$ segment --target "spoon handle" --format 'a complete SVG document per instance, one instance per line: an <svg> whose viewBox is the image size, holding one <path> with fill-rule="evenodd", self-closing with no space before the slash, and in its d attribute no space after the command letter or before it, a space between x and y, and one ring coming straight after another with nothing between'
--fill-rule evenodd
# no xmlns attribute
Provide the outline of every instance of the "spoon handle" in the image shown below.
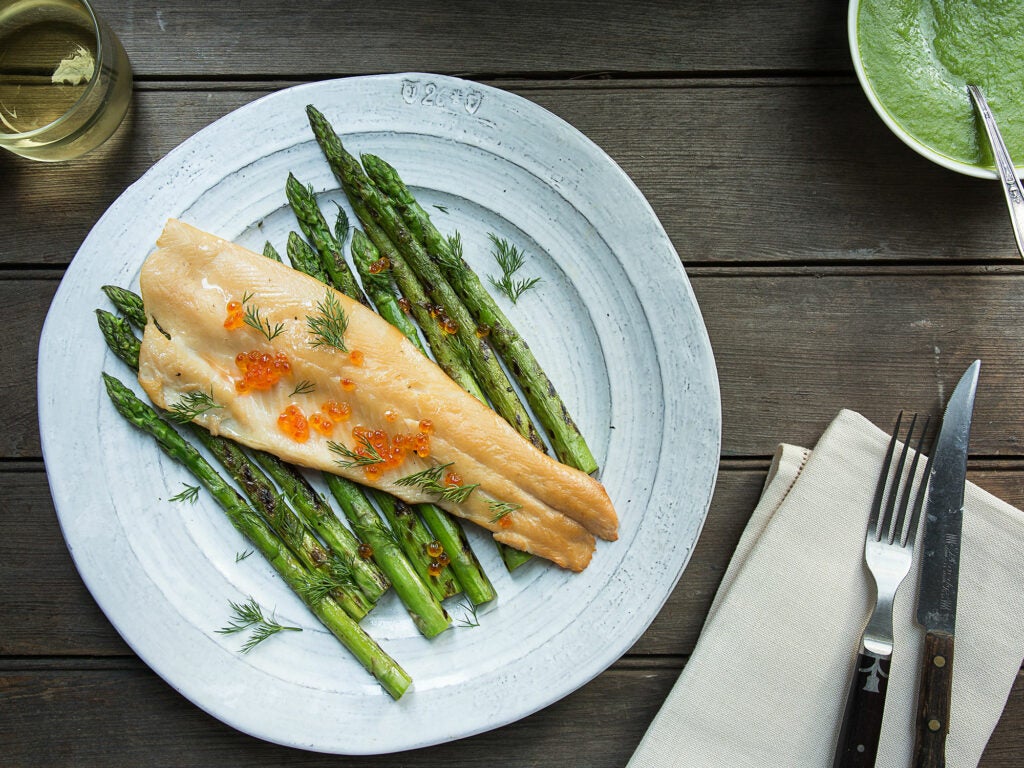
<svg viewBox="0 0 1024 768"><path fill-rule="evenodd" d="M976 86L968 84L967 89L983 122L995 159L997 172L1002 182L1018 249L1024 257L1024 187L1016 174L1015 167L1006 147L992 113L982 91Z"/></svg>

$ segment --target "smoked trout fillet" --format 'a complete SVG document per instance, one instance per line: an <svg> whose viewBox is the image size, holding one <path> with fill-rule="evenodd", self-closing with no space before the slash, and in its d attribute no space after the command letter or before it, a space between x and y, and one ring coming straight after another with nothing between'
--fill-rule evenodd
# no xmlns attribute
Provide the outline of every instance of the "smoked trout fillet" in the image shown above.
<svg viewBox="0 0 1024 768"><path fill-rule="evenodd" d="M595 548L595 535L608 540L617 538L617 515L603 486L589 475L559 463L531 445L494 412L466 393L392 326L366 307L304 274L172 218L142 268L141 290L148 320L140 353L139 382L155 404L166 409L192 407L195 421L213 432L302 466L334 473L392 494L410 503L432 502L493 532L494 539L579 572L587 566Z"/></svg>

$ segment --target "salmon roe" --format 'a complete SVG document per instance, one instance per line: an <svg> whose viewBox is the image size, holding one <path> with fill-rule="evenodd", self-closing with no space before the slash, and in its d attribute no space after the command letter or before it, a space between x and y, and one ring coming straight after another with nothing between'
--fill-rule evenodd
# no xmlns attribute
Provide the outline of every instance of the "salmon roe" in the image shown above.
<svg viewBox="0 0 1024 768"><path fill-rule="evenodd" d="M411 302L407 298L403 297L398 299L398 304L402 311L406 313L410 312L412 307Z"/></svg>
<svg viewBox="0 0 1024 768"><path fill-rule="evenodd" d="M458 324L446 315L443 315L438 319L439 325L443 332L449 335L453 335L458 332L459 328Z"/></svg>
<svg viewBox="0 0 1024 768"><path fill-rule="evenodd" d="M351 407L348 403L330 400L322 404L321 409L326 416L336 422L344 421L351 417Z"/></svg>
<svg viewBox="0 0 1024 768"><path fill-rule="evenodd" d="M475 333L478 338L484 338L490 335L491 329L489 325L485 324L481 324L475 329Z"/></svg>
<svg viewBox="0 0 1024 768"><path fill-rule="evenodd" d="M365 357L363 352L359 350L352 350L349 355L349 359L352 364L356 366L362 366L364 362Z"/></svg>
<svg viewBox="0 0 1024 768"><path fill-rule="evenodd" d="M366 560L370 559L373 555L373 551L372 547L364 543L358 545L357 552L360 558Z"/></svg>
<svg viewBox="0 0 1024 768"><path fill-rule="evenodd" d="M457 487L463 485L463 479L459 474L453 471L448 471L445 477L445 485L452 487Z"/></svg>
<svg viewBox="0 0 1024 768"><path fill-rule="evenodd" d="M235 330L241 328L244 324L244 312L242 303L237 301L230 301L227 305L227 311L226 318L223 325L226 330Z"/></svg>
<svg viewBox="0 0 1024 768"><path fill-rule="evenodd" d="M356 386L355 382L352 380L347 378L343 378L340 380L340 384L343 390L347 391L351 391L355 390Z"/></svg>
<svg viewBox="0 0 1024 768"><path fill-rule="evenodd" d="M434 540L424 545L426 554L431 557L437 559L443 554L444 550L441 542L437 540Z"/></svg>
<svg viewBox="0 0 1024 768"><path fill-rule="evenodd" d="M398 412L392 409L387 409L384 414L385 419L389 422L393 422L397 420L398 416Z"/></svg>
<svg viewBox="0 0 1024 768"><path fill-rule="evenodd" d="M322 413L318 411L312 414L309 418L309 425L315 430L321 434L329 437L333 432L335 426L333 421Z"/></svg>
<svg viewBox="0 0 1024 768"><path fill-rule="evenodd" d="M428 574L433 577L439 577L443 570L443 567L441 563L434 559L428 566Z"/></svg>
<svg viewBox="0 0 1024 768"><path fill-rule="evenodd" d="M386 257L382 257L370 265L368 269L369 273L375 275L387 270L391 267L391 261Z"/></svg>
<svg viewBox="0 0 1024 768"><path fill-rule="evenodd" d="M373 430L358 424L352 430L352 436L355 443L353 450L356 455L369 459L379 459L363 466L364 473L369 480L378 480L385 470L400 467L411 450L421 457L429 456L429 436L423 433L411 435L401 433L390 436L384 430Z"/></svg>
<svg viewBox="0 0 1024 768"><path fill-rule="evenodd" d="M501 528L507 529L513 526L513 522L509 515L506 514L499 519L498 524Z"/></svg>
<svg viewBox="0 0 1024 768"><path fill-rule="evenodd" d="M429 435L424 432L419 432L413 438L412 450L421 458L427 458L430 454L430 450Z"/></svg>
<svg viewBox="0 0 1024 768"><path fill-rule="evenodd" d="M235 380L236 391L244 393L254 390L268 390L278 383L282 376L289 374L291 370L291 366L287 356L282 353L273 355L255 350L245 353L239 353L235 359L236 366L242 374L242 378Z"/></svg>
<svg viewBox="0 0 1024 768"><path fill-rule="evenodd" d="M292 404L285 408L278 417L278 426L281 431L296 442L306 442L309 437L309 423L299 406Z"/></svg>

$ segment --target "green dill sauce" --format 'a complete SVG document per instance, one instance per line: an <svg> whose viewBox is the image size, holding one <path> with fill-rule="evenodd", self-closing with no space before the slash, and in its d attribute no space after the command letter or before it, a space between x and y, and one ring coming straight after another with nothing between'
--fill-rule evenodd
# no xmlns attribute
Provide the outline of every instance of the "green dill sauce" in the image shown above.
<svg viewBox="0 0 1024 768"><path fill-rule="evenodd" d="M872 90L885 111L912 137L938 154L969 165L993 168L992 155L965 87L975 83L983 89L1009 151L1018 167L1024 164L1024 1L1012 0L861 0L857 14L856 39L864 72Z"/></svg>

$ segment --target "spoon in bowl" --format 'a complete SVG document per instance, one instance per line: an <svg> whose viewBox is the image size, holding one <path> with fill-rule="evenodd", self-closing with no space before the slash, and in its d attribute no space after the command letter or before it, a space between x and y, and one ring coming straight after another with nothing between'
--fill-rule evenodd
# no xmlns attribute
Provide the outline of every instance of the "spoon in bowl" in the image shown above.
<svg viewBox="0 0 1024 768"><path fill-rule="evenodd" d="M1017 246L1020 253L1024 258L1024 187L1016 175L1016 171L989 106L980 88L969 84L967 89L982 120L994 155L997 174L1002 182Z"/></svg>

